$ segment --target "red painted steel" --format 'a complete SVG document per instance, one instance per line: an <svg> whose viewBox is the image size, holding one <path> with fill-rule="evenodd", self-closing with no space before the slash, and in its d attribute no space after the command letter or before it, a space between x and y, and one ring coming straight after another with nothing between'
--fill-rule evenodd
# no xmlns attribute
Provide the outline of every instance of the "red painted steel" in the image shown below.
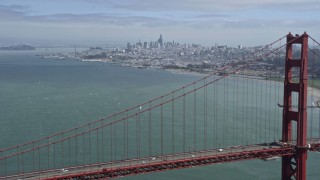
<svg viewBox="0 0 320 180"><path fill-rule="evenodd" d="M284 96L283 122L282 139L283 142L288 142L292 140L292 121L297 122L297 137L296 152L294 155L285 157L282 158L282 179L285 180L292 179L290 178L294 177L298 180L306 180L306 170L307 148L307 86L308 52L308 36L305 32L303 35L299 36L298 35L294 36L290 33L287 36L287 37L285 68ZM294 44L301 44L301 55L300 59L293 59L293 53L292 49ZM292 92L298 92L298 110L294 111L292 108ZM293 68L299 68L300 72L299 77L299 82L297 83L293 82L293 76L292 72Z"/></svg>
<svg viewBox="0 0 320 180"><path fill-rule="evenodd" d="M292 145L287 147L277 148L270 148L255 150L246 151L238 152L233 152L226 154L212 156L208 156L192 157L182 159L174 160L170 160L170 157L168 160L161 162L142 164L139 165L125 166L119 168L109 169L104 168L104 169L86 172L82 172L73 174L69 174L45 178L47 180L54 180L77 179L104 179L135 175L142 174L178 169L195 167L196 166L204 166L213 164L222 163L232 162L245 160L256 159L265 159L273 157L290 156L295 153L295 149Z"/></svg>

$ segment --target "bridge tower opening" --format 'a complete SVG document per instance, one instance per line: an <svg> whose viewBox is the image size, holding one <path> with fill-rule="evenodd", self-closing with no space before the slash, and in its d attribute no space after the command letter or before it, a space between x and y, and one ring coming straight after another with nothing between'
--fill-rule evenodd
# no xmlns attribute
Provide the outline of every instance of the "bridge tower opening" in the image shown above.
<svg viewBox="0 0 320 180"><path fill-rule="evenodd" d="M293 36L290 32L287 36L285 67L284 94L283 106L284 104L283 115L282 141L285 142L291 143L292 139L292 123L295 122L297 123L297 137L295 154L291 156L284 156L282 159L282 180L292 180L290 179L305 180L306 178L306 171L307 149L307 93L308 61L308 37L307 33L300 35ZM298 109L293 110L292 105L292 93L295 92L298 94ZM300 57L293 57L293 45L299 45L300 49ZM293 70L298 68L300 73L298 74L299 82L293 81Z"/></svg>

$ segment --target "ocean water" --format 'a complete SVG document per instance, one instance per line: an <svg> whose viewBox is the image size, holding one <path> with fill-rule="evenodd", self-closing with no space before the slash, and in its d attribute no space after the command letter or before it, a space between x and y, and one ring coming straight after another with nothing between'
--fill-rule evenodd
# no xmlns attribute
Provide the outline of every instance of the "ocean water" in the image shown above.
<svg viewBox="0 0 320 180"><path fill-rule="evenodd" d="M45 136L89 122L111 114L161 95L201 78L199 75L178 74L157 70L139 69L95 62L83 62L68 60L45 60L35 55L45 52L41 50L26 52L0 51L0 149L22 143ZM280 179L281 160L270 161L253 160L223 164L157 173L137 176L128 177L124 179L183 179L187 180L204 179ZM309 153L308 159L308 179L320 179L319 163L320 153Z"/></svg>

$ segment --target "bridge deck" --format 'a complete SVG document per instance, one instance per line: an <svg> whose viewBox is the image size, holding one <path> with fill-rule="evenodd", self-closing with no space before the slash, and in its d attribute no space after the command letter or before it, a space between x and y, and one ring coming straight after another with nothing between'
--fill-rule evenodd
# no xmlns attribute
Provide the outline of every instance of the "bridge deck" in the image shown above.
<svg viewBox="0 0 320 180"><path fill-rule="evenodd" d="M4 177L0 177L0 179L69 179L74 178L78 179L83 178L87 179L106 178L111 178L134 175L168 170L173 169L188 168L196 166L201 166L213 164L244 160L255 159L272 160L270 159L294 154L295 150L294 142L288 144L276 142L274 143L243 146L236 146L223 149L217 149L184 153L180 153L169 155L126 160L109 162L107 163L95 164L83 166L72 167L68 167L68 169L57 169L39 172L29 173ZM309 151L320 151L320 139L313 139L308 141L310 145Z"/></svg>

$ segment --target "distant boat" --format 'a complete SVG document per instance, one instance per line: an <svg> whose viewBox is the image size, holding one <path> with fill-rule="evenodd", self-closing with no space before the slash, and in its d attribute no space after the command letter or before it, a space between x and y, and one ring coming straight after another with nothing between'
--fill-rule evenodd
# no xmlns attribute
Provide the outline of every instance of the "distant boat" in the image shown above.
<svg viewBox="0 0 320 180"><path fill-rule="evenodd" d="M279 156L273 156L275 157L264 158L263 160L267 161L276 160L280 158Z"/></svg>

